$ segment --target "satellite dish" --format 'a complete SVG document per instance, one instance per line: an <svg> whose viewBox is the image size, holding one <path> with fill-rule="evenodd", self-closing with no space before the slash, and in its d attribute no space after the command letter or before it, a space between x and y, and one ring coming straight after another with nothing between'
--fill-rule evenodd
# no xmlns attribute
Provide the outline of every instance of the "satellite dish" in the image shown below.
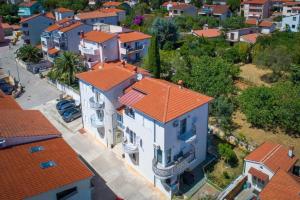
<svg viewBox="0 0 300 200"><path fill-rule="evenodd" d="M143 76L141 73L138 73L136 78L137 78L138 81L142 80Z"/></svg>

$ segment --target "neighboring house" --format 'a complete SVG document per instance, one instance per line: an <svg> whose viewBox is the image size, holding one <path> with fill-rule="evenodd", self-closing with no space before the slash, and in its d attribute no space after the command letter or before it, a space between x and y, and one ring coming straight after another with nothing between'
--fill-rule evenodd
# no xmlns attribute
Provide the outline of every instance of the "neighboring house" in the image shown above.
<svg viewBox="0 0 300 200"><path fill-rule="evenodd" d="M252 44L256 43L257 38L261 35L258 33L250 33L252 34L247 34L240 36L240 41L243 42L249 43Z"/></svg>
<svg viewBox="0 0 300 200"><path fill-rule="evenodd" d="M212 16L220 20L225 20L226 18L231 16L231 11L229 10L229 6L225 5L210 5L204 4L201 9L198 11L198 15L207 16Z"/></svg>
<svg viewBox="0 0 300 200"><path fill-rule="evenodd" d="M245 24L251 26L257 26L259 24L259 20L255 18L247 18L249 19L245 20Z"/></svg>
<svg viewBox="0 0 300 200"><path fill-rule="evenodd" d="M296 2L292 1L290 2L285 2L283 6L282 15L284 16L288 16L300 14L300 2L294 1Z"/></svg>
<svg viewBox="0 0 300 200"><path fill-rule="evenodd" d="M94 30L83 35L80 42L79 49L81 53L85 58L87 66L91 68L98 63L113 61L118 60L125 60L132 63L138 61L147 54L148 48L150 44L150 40L151 36L140 32L135 31L125 32L118 32L119 29L115 29L111 28L112 32Z"/></svg>
<svg viewBox="0 0 300 200"><path fill-rule="evenodd" d="M287 148L282 145L269 142L265 142L252 152L244 158L244 166L243 173L241 176L246 182L247 187L241 188L240 190L231 188L236 193L237 197L239 192L243 193L243 198L248 199L252 196L257 196L258 194L260 200L281 199L279 200L300 199L299 193L300 191L300 167L297 163L298 159L293 153L293 147ZM246 196L245 197L246 193L249 197Z"/></svg>
<svg viewBox="0 0 300 200"><path fill-rule="evenodd" d="M112 25L116 25L125 18L125 12L124 10L116 9L100 9L98 10L94 10L96 11L78 13L75 17L76 20L79 20L86 24L93 25L99 23L103 23Z"/></svg>
<svg viewBox="0 0 300 200"><path fill-rule="evenodd" d="M283 12L283 8L286 3L292 2L292 0L271 0L271 7L272 5L271 10L274 12Z"/></svg>
<svg viewBox="0 0 300 200"><path fill-rule="evenodd" d="M0 199L10 200L23 199L33 200L56 199L91 199L91 180L94 174L79 159L77 154L63 139L60 132L47 120L40 111L34 110L24 110L18 105L14 99L6 95L0 91L0 109L1 115L5 115L5 117L0 117L0 157L1 161L0 170L4 172L0 174L0 182L1 188Z"/></svg>
<svg viewBox="0 0 300 200"><path fill-rule="evenodd" d="M69 51L75 53L79 53L78 44L79 46L81 35L87 32L92 30L92 26L87 25L75 20L69 18L65 18L50 26L44 30L40 37L41 37L42 49L44 57L50 61L53 62L58 55L60 51Z"/></svg>
<svg viewBox="0 0 300 200"><path fill-rule="evenodd" d="M20 4L19 5L18 15L21 17L28 17L41 11L42 9L41 5L36 1L30 1L28 2L24 2Z"/></svg>
<svg viewBox="0 0 300 200"><path fill-rule="evenodd" d="M19 4L19 3L23 1L21 0L6 0L6 3L10 4L8 3L13 4ZM0 0L0 2L1 2L1 1Z"/></svg>
<svg viewBox="0 0 300 200"><path fill-rule="evenodd" d="M83 122L85 130L107 146L111 147L123 141L123 148L126 162L128 163L156 187L170 198L177 191L180 186L180 177L186 170L190 170L206 159L207 146L208 104L212 99L211 98L166 81L151 78L139 68L124 63L119 66L105 63L99 68L91 71L78 74L82 104Z"/></svg>
<svg viewBox="0 0 300 200"><path fill-rule="evenodd" d="M132 63L142 60L140 59L147 55L148 49L150 45L150 40L151 36L143 33L141 32L133 31L131 32L123 32L119 34L118 47L119 45L119 59L121 60L125 60L131 63Z"/></svg>
<svg viewBox="0 0 300 200"><path fill-rule="evenodd" d="M55 21L56 20L48 16L50 15L46 13L47 14L40 14L34 15L30 17L22 19L20 22L21 27L20 31L21 30L23 34L22 37L24 41L24 43L29 44L36 45L40 42L40 38L42 33L47 27L52 25Z"/></svg>
<svg viewBox="0 0 300 200"><path fill-rule="evenodd" d="M174 16L187 15L192 16L196 16L197 14L197 8L194 6L190 4L177 2L166 2L161 6L167 9L169 13L169 16L173 17Z"/></svg>
<svg viewBox="0 0 300 200"><path fill-rule="evenodd" d="M69 18L74 16L74 11L72 10L61 7L56 9L55 8L54 14L55 12L55 17L56 21L57 21L61 20L65 18Z"/></svg>
<svg viewBox="0 0 300 200"><path fill-rule="evenodd" d="M231 42L239 42L241 37L241 36L249 34L256 33L259 31L257 27L248 27L250 28L245 28L233 30L228 31L226 34L226 39Z"/></svg>
<svg viewBox="0 0 300 200"><path fill-rule="evenodd" d="M215 38L221 36L221 32L220 29L212 29L206 28L208 29L198 30L192 30L192 34L198 37L211 38Z"/></svg>
<svg viewBox="0 0 300 200"><path fill-rule="evenodd" d="M260 32L263 34L269 34L275 31L276 27L276 24L272 22L263 20L263 21L260 22L258 26L260 28Z"/></svg>
<svg viewBox="0 0 300 200"><path fill-rule="evenodd" d="M282 25L281 29L285 31L299 32L300 26L300 14L295 14L297 15L294 15L283 17L282 21Z"/></svg>
<svg viewBox="0 0 300 200"><path fill-rule="evenodd" d="M245 1L241 3L241 11L243 12L246 19L251 18L262 19L266 18L270 16L270 11L271 5L270 0L245 0Z"/></svg>
<svg viewBox="0 0 300 200"><path fill-rule="evenodd" d="M126 9L130 9L130 5L126 2L119 2L113 1L109 1L102 4L104 5L101 5L105 8L121 8L121 7Z"/></svg>
<svg viewBox="0 0 300 200"><path fill-rule="evenodd" d="M227 5L227 0L213 0L212 3L214 5Z"/></svg>

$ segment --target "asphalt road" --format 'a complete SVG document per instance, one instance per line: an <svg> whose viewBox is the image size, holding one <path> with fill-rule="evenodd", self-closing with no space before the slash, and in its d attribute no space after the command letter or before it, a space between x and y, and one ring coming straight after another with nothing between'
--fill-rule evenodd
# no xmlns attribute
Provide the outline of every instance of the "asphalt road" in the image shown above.
<svg viewBox="0 0 300 200"><path fill-rule="evenodd" d="M47 81L40 79L38 75L35 75L23 68L17 65L15 59L15 55L14 53L22 44L19 40L18 44L10 49L7 43L0 43L0 68L3 68L6 73L10 74L18 80L18 71L21 84L25 87L25 93L15 100L25 109L29 109L40 105L45 103L58 97L60 93L57 89L47 83Z"/></svg>

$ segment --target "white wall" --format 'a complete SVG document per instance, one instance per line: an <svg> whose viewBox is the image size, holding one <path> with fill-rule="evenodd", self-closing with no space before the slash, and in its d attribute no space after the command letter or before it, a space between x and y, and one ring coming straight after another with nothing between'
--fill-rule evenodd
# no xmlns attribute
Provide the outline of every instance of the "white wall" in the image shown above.
<svg viewBox="0 0 300 200"><path fill-rule="evenodd" d="M286 30L287 25L288 26L290 30L290 31L294 32L298 32L300 27L300 14L297 15L285 17L283 17L282 22L282 30Z"/></svg>
<svg viewBox="0 0 300 200"><path fill-rule="evenodd" d="M55 16L56 20L57 21L61 20L65 18L74 16L74 12L72 11L70 12L66 12L62 13L58 12L55 12Z"/></svg>

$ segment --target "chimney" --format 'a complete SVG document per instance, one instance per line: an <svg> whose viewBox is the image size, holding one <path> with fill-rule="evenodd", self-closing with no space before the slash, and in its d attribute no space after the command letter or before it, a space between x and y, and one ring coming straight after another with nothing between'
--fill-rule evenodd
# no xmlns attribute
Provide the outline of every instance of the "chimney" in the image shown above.
<svg viewBox="0 0 300 200"><path fill-rule="evenodd" d="M183 80L179 80L178 83L180 89L184 88L183 87Z"/></svg>
<svg viewBox="0 0 300 200"><path fill-rule="evenodd" d="M82 29L80 32L80 38L84 38L84 31Z"/></svg>
<svg viewBox="0 0 300 200"><path fill-rule="evenodd" d="M123 68L125 68L126 63L123 59L122 63L121 63Z"/></svg>
<svg viewBox="0 0 300 200"><path fill-rule="evenodd" d="M291 159L293 157L293 153L294 147L292 146L290 146L288 151L288 155Z"/></svg>

